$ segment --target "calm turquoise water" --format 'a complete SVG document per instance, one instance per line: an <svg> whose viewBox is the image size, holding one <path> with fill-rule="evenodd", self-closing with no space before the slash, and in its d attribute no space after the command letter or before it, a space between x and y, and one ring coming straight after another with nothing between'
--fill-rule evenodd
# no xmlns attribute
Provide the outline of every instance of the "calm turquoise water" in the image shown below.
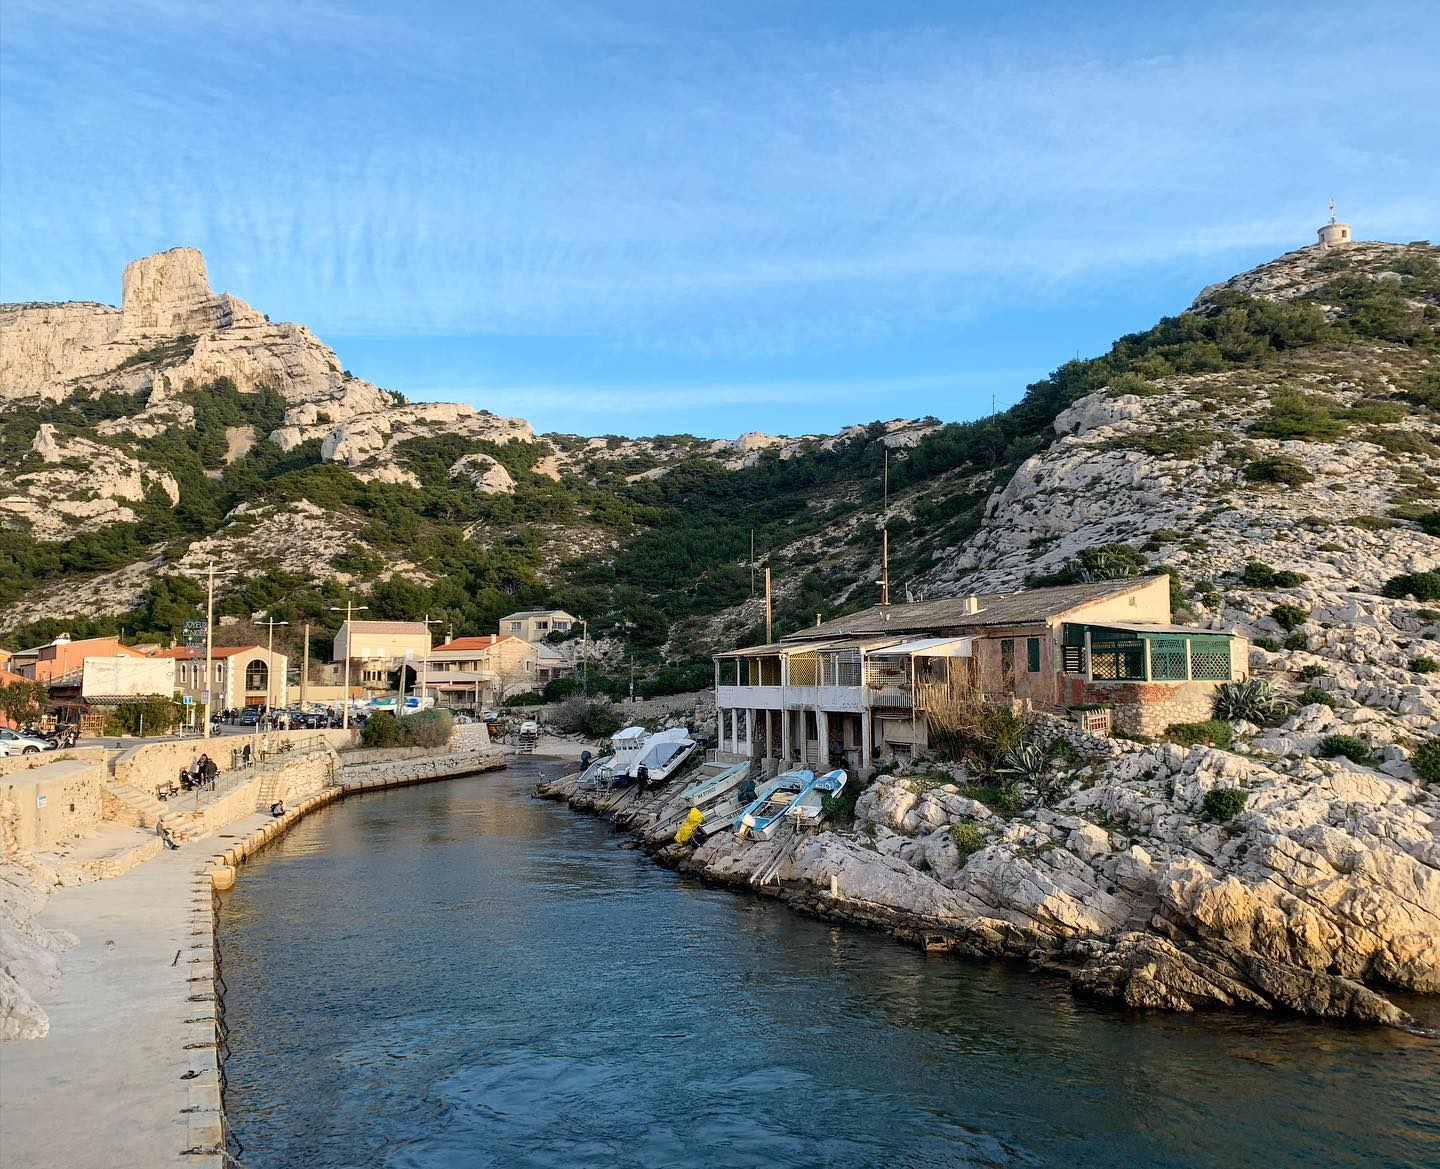
<svg viewBox="0 0 1440 1169"><path fill-rule="evenodd" d="M1073 998L1065 986L1008 964L926 958L879 935L828 927L773 904L701 887L620 848L610 826L529 797L535 767L361 797L322 810L245 868L221 915L231 1049L228 1106L248 1167L655 1167L988 1166L1383 1167L1440 1166L1440 1045L1400 1033L1243 1016L1192 1018L1138 1014Z"/></svg>

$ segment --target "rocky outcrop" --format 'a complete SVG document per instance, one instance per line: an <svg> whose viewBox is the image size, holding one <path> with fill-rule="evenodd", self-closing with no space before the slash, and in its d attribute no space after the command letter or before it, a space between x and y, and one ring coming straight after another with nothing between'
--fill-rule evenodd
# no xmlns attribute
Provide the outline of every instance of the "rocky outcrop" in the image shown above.
<svg viewBox="0 0 1440 1169"><path fill-rule="evenodd" d="M634 827L659 858L709 879L775 893L803 910L890 930L899 936L966 953L1022 957L1070 974L1077 990L1118 998L1131 1005L1186 1011L1236 1006L1403 1025L1408 1016L1387 997L1389 987L1440 994L1440 797L1415 781L1340 762L1090 738L1055 719L1048 732L1071 740L1088 763L1073 770L1065 798L1006 816L965 794L963 771L950 776L922 766L881 777L858 798L853 828L751 842L723 829L696 849L671 844L686 809L675 790L646 798L586 795L562 779L541 790ZM1227 824L1206 819L1203 797L1220 786L1247 792L1245 811Z"/></svg>
<svg viewBox="0 0 1440 1169"><path fill-rule="evenodd" d="M487 454L474 454L463 457L450 467L450 474L467 476L478 494L514 494L515 481L506 468Z"/></svg>
<svg viewBox="0 0 1440 1169"><path fill-rule="evenodd" d="M160 490L171 506L179 502L179 487L171 474L148 465L117 448L81 438L59 439L53 426L42 424L31 445L42 461L40 469L13 476L8 493L0 497L0 515L14 524L23 524L36 539L59 539L78 527L133 521L137 516L132 507L154 490Z"/></svg>

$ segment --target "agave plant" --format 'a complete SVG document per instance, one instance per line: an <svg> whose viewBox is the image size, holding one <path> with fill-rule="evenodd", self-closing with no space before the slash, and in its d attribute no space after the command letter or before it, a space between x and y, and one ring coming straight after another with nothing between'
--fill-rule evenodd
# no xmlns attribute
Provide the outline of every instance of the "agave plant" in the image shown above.
<svg viewBox="0 0 1440 1169"><path fill-rule="evenodd" d="M1000 759L1000 765L995 769L998 775L1012 776L1032 782L1036 782L1046 769L1051 755L1048 743L1038 739L1028 739L1004 752Z"/></svg>
<svg viewBox="0 0 1440 1169"><path fill-rule="evenodd" d="M1285 710L1288 704L1284 698L1276 692L1270 680L1252 678L1222 684L1216 688L1213 703L1214 718L1229 721L1243 720L1259 724L1267 722Z"/></svg>

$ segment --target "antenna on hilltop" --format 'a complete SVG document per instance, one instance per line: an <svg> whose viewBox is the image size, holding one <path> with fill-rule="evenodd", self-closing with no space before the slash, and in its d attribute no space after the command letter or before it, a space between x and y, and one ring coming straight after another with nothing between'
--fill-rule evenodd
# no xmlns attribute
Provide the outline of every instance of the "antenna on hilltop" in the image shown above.
<svg viewBox="0 0 1440 1169"><path fill-rule="evenodd" d="M1333 224L1337 222L1336 217L1336 202L1333 196L1329 198L1330 223Z"/></svg>

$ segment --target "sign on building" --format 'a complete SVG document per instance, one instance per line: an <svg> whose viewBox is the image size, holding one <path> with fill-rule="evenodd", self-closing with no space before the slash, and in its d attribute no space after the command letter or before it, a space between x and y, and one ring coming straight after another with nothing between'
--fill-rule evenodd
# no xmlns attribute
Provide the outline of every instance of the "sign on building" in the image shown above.
<svg viewBox="0 0 1440 1169"><path fill-rule="evenodd" d="M197 648L204 645L206 640L206 621L198 619L192 619L184 622L182 628L183 645Z"/></svg>

